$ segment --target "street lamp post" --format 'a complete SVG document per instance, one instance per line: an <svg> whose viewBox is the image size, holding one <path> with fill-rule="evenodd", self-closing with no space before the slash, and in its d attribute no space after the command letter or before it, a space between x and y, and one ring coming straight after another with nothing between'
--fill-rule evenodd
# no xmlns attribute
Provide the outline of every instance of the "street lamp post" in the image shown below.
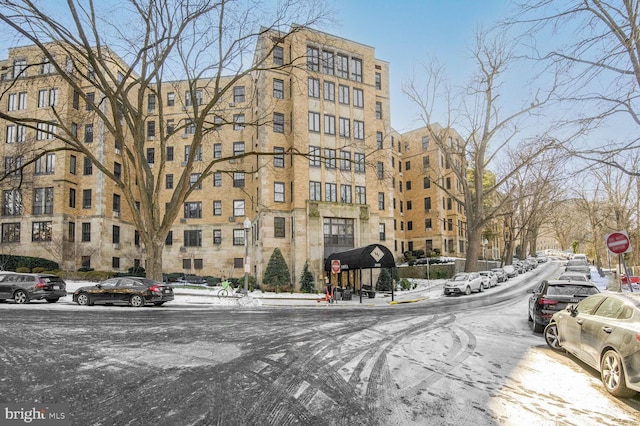
<svg viewBox="0 0 640 426"><path fill-rule="evenodd" d="M247 216L243 222L245 233L245 253L244 276L244 294L247 295L248 293L248 275L250 267L250 263L248 253L248 231L251 226L251 222Z"/></svg>

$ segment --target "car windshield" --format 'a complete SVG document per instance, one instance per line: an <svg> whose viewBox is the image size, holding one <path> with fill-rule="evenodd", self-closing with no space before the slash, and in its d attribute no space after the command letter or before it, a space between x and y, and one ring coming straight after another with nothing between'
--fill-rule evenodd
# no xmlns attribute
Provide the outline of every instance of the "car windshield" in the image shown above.
<svg viewBox="0 0 640 426"><path fill-rule="evenodd" d="M564 285L552 285L548 287L547 291L547 295L574 296L586 296L596 294L599 292L596 287L592 286L574 285Z"/></svg>
<svg viewBox="0 0 640 426"><path fill-rule="evenodd" d="M458 275L454 276L453 281L463 281L467 280L467 274L456 274Z"/></svg>
<svg viewBox="0 0 640 426"><path fill-rule="evenodd" d="M586 262L585 262L581 260L572 260L567 263L567 266L585 266L587 265Z"/></svg>

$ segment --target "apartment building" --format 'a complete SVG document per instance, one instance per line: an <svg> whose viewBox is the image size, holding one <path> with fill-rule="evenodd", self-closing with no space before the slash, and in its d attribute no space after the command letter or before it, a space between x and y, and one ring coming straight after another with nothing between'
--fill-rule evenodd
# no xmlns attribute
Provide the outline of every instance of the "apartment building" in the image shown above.
<svg viewBox="0 0 640 426"><path fill-rule="evenodd" d="M323 277L324 259L331 253L375 243L386 245L398 259L404 250L426 246L444 253L465 252L462 230L463 213L435 188L425 188L419 131L402 136L393 133L390 124L389 64L375 57L375 48L318 31L302 29L287 38L265 33L256 46L255 56L276 68L262 70L233 81L233 87L218 103L200 147L191 152L196 129L190 120L193 104L204 104L217 93L213 80L200 80L194 90L187 81L165 82L156 92L147 94L144 147L145 159L160 186L159 208L168 208L175 185L187 164L193 165L188 178L194 187L166 237L163 259L163 271L239 278L245 271L245 251L249 252L249 271L260 281L274 248L280 248L296 282L306 262L318 281ZM0 127L5 173L24 165L23 173L14 173L0 183L3 194L1 253L40 256L58 261L64 269L90 268L121 271L145 263L145 249L119 187L88 157L72 151L52 151L32 161L39 150L63 147L56 128L64 125L65 132L78 132L96 160L115 176L122 176L126 167L119 140L93 111L98 94L89 83L79 92L64 82L33 46L11 49L2 67L0 108L13 116L36 117L40 120L24 126L3 120ZM416 206L432 196L434 206L425 211ZM76 64L69 71L92 73ZM431 215L431 232L423 215ZM243 222L250 220L248 233Z"/></svg>

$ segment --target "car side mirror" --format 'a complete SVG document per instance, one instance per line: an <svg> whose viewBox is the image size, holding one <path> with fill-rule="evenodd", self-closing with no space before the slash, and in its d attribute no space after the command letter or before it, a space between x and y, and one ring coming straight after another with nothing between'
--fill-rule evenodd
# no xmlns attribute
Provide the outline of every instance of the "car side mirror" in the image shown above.
<svg viewBox="0 0 640 426"><path fill-rule="evenodd" d="M573 317L574 316L578 313L577 312L575 305L571 304L570 304L566 307L566 311L570 313Z"/></svg>
<svg viewBox="0 0 640 426"><path fill-rule="evenodd" d="M96 283L96 287L100 289L102 289L102 284L98 283L97 285Z"/></svg>

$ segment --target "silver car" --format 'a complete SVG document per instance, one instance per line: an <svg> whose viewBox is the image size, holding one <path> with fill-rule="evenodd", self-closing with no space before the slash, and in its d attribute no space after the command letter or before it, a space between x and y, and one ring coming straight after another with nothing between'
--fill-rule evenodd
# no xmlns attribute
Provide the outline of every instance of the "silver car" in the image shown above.
<svg viewBox="0 0 640 426"><path fill-rule="evenodd" d="M7 299L11 299L20 304L25 304L32 300L39 300L44 299L50 303L55 303L62 297L67 295L66 288L66 284L63 279L55 275L46 274L16 273L6 272L0 274L0 301Z"/></svg>
<svg viewBox="0 0 640 426"><path fill-rule="evenodd" d="M476 272L469 273L459 273L445 283L443 289L445 295L458 294L470 295L472 291L482 292L484 288L484 282L482 277Z"/></svg>

